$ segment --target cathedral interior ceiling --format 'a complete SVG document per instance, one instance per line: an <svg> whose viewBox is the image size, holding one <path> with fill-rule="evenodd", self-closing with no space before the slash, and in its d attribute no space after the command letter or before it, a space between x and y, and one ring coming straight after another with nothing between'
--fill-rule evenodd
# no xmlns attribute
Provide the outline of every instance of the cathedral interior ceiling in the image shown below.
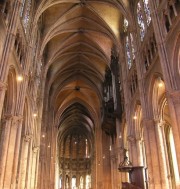
<svg viewBox="0 0 180 189"><path fill-rule="evenodd" d="M122 31L123 15L128 16L128 1L124 0L108 0L104 1L98 0L86 0L46 1L45 0L40 2L35 21L41 18L43 23L42 32L43 40L42 40L40 52L45 58L45 65L47 72L46 80L47 92L49 103L53 106L56 115L61 108L65 110L67 108L74 102L83 102L91 108L99 117L102 100L102 85L104 78L106 67L110 65L111 50L114 46L119 48L121 45L119 41L120 33ZM82 121L84 126L88 125L89 117L84 115L82 110L78 114L73 112L64 120L63 120L61 124L65 123L71 125L72 121L78 125L76 121L78 119L87 121ZM79 107L74 108L79 110Z"/></svg>

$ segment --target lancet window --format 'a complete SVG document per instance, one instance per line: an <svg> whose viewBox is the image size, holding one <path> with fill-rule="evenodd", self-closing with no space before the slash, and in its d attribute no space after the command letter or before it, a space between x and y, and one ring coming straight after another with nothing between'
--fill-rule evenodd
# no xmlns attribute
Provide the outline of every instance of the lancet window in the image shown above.
<svg viewBox="0 0 180 189"><path fill-rule="evenodd" d="M23 0L21 9L20 10L20 17L21 15L23 26L26 34L27 31L30 19L30 14L32 5L32 1L30 0Z"/></svg>
<svg viewBox="0 0 180 189"><path fill-rule="evenodd" d="M144 8L144 13L145 11L147 25L149 26L149 25L151 21L151 17L150 13L151 15L149 6L148 1L149 0L143 0Z"/></svg>
<svg viewBox="0 0 180 189"><path fill-rule="evenodd" d="M135 55L134 40L133 35L130 31L129 33L128 27L128 23L127 19L124 19L124 31L126 35L125 40L125 45L126 57L128 68L129 69L131 68L135 59Z"/></svg>
<svg viewBox="0 0 180 189"><path fill-rule="evenodd" d="M146 29L150 24L151 20L151 14L149 6L149 1L147 0L140 0L137 5L137 20L139 28L141 41L143 41L145 35Z"/></svg>
<svg viewBox="0 0 180 189"><path fill-rule="evenodd" d="M129 24L127 19L124 19L123 28L124 28L124 32L127 32L128 28L128 26Z"/></svg>

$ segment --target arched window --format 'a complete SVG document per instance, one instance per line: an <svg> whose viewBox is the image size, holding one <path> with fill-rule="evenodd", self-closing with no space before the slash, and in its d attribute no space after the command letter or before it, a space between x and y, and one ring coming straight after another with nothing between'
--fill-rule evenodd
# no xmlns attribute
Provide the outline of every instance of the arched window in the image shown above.
<svg viewBox="0 0 180 189"><path fill-rule="evenodd" d="M91 187L91 176L90 175L86 175L86 189L90 189Z"/></svg>
<svg viewBox="0 0 180 189"><path fill-rule="evenodd" d="M82 175L80 178L80 189L84 189L83 188L84 181Z"/></svg>
<svg viewBox="0 0 180 189"><path fill-rule="evenodd" d="M60 175L59 180L59 189L62 189L62 175Z"/></svg>
<svg viewBox="0 0 180 189"><path fill-rule="evenodd" d="M72 179L72 189L76 189L76 176L73 176Z"/></svg>
<svg viewBox="0 0 180 189"><path fill-rule="evenodd" d="M129 24L127 19L124 19L124 25L123 23L124 32L127 32L128 28L128 26Z"/></svg>
<svg viewBox="0 0 180 189"><path fill-rule="evenodd" d="M149 25L151 21L151 17L150 13L151 15L149 6L148 1L149 0L143 0L144 6L144 13L145 11L147 25L149 26Z"/></svg>
<svg viewBox="0 0 180 189"><path fill-rule="evenodd" d="M140 32L140 37L142 42L143 41L147 27L150 25L151 19L149 4L149 1L147 0L140 0L137 5L137 20Z"/></svg>
<svg viewBox="0 0 180 189"><path fill-rule="evenodd" d="M26 33L27 33L28 25L29 27L30 15L32 5L32 1L30 0L23 0L21 9L20 10L20 17L22 18L22 22L25 32Z"/></svg>
<svg viewBox="0 0 180 189"><path fill-rule="evenodd" d="M128 24L129 26L127 19L124 19L124 31L126 35L125 40L125 44L126 56L128 68L129 69L131 68L133 63L135 59L135 54L134 41L133 34L128 31Z"/></svg>
<svg viewBox="0 0 180 189"><path fill-rule="evenodd" d="M66 175L66 182L65 180L66 184L65 182L65 188L68 189L69 189L69 177L70 176Z"/></svg>

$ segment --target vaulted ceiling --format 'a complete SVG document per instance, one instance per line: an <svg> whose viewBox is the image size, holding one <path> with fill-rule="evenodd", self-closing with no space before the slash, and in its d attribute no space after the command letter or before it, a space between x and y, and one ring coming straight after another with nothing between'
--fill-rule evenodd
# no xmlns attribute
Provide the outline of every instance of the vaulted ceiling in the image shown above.
<svg viewBox="0 0 180 189"><path fill-rule="evenodd" d="M40 4L37 13L36 19L42 18L43 22L42 33L41 55L45 56L45 70L47 70L47 77L46 86L47 94L50 106L54 108L55 115L61 110L62 112L74 103L78 102L83 105L84 111L79 106L75 106L79 111L68 116L64 116L63 123L67 123L72 126L74 122L68 120L75 120L76 125L80 124L87 125L81 118L78 122L76 117L90 119L93 123L92 112L99 117L102 99L102 85L104 78L106 67L110 65L111 49L115 46L118 52L121 47L120 40L120 33L122 30L124 16L128 17L129 5L127 0L56 0L43 0ZM82 113L87 111L90 112L86 116Z"/></svg>

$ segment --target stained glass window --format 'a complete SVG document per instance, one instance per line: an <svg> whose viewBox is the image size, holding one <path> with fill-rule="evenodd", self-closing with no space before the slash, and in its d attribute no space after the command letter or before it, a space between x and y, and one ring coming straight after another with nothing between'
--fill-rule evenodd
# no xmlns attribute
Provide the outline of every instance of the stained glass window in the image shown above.
<svg viewBox="0 0 180 189"><path fill-rule="evenodd" d="M22 3L22 5L20 9L20 16L22 17L23 16L23 12L25 4L25 0L23 0Z"/></svg>
<svg viewBox="0 0 180 189"><path fill-rule="evenodd" d="M30 16L31 4L31 0L28 0L27 3L26 7L26 11L24 15L23 22L24 27L25 31L25 34L29 23Z"/></svg>
<svg viewBox="0 0 180 189"><path fill-rule="evenodd" d="M20 16L22 17L22 21L24 28L26 34L27 30L29 23L30 18L31 4L32 4L31 0L23 0L22 3L22 5L20 11Z"/></svg>
<svg viewBox="0 0 180 189"><path fill-rule="evenodd" d="M137 7L137 19L140 30L140 36L142 41L145 35L145 26L144 22L143 13L142 7L140 2L138 2Z"/></svg>
<svg viewBox="0 0 180 189"><path fill-rule="evenodd" d="M125 45L126 50L127 60L128 68L130 69L132 65L131 56L130 45L129 41L129 37L127 35L126 40L126 45L125 43L126 47Z"/></svg>
<svg viewBox="0 0 180 189"><path fill-rule="evenodd" d="M128 20L126 19L124 19L124 25L123 23L124 32L127 32L128 26Z"/></svg>
<svg viewBox="0 0 180 189"><path fill-rule="evenodd" d="M144 9L146 16L147 25L149 26L150 22L151 22L151 18L149 5L148 0L143 0L144 5Z"/></svg>
<svg viewBox="0 0 180 189"><path fill-rule="evenodd" d="M135 52L134 43L134 39L132 33L130 33L131 47L132 57L134 61L135 58Z"/></svg>
<svg viewBox="0 0 180 189"><path fill-rule="evenodd" d="M72 179L72 189L76 189L76 176L73 176Z"/></svg>
<svg viewBox="0 0 180 189"><path fill-rule="evenodd" d="M82 175L80 178L80 189L84 189L83 188L84 181Z"/></svg>
<svg viewBox="0 0 180 189"><path fill-rule="evenodd" d="M86 175L86 189L90 189L91 187L91 176L90 175Z"/></svg>
<svg viewBox="0 0 180 189"><path fill-rule="evenodd" d="M140 0L137 5L137 19L140 32L140 37L142 42L143 41L145 34L146 28L150 25L151 19L151 14L149 6L149 1L147 0Z"/></svg>

